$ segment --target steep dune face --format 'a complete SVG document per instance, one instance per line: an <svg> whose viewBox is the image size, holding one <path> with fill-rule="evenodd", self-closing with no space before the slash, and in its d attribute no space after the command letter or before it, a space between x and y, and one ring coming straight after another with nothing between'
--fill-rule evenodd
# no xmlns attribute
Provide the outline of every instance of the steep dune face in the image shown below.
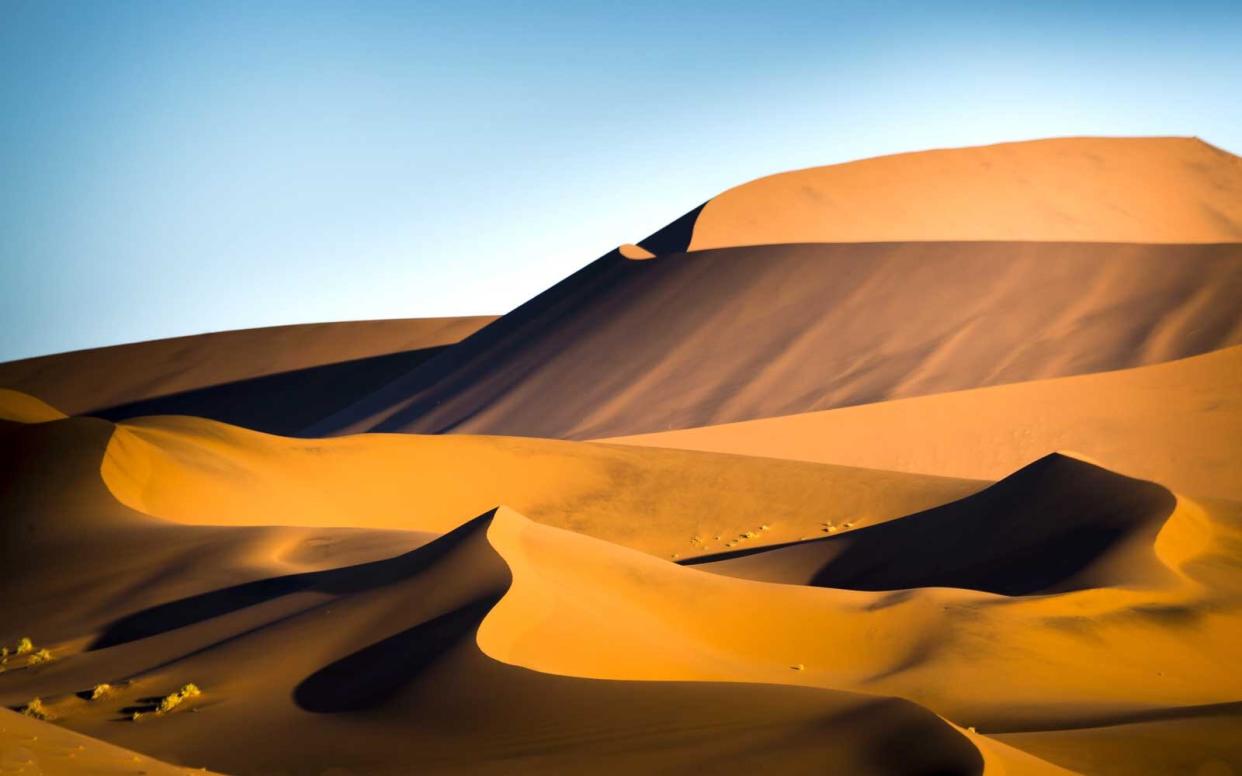
<svg viewBox="0 0 1242 776"><path fill-rule="evenodd" d="M862 526L957 499L980 488L984 483L748 458L530 439L464 436L368 435L312 441L275 437L199 419L156 418L120 424L109 441L101 476L118 498L133 509L178 522L204 524L349 526L443 532L457 525L463 514L476 514L503 500L538 521L579 531L665 557L690 557L738 546L787 541L818 533L824 520L852 520Z"/></svg>
<svg viewBox="0 0 1242 776"><path fill-rule="evenodd" d="M71 414L92 414L114 419L153 414L185 414L216 418L274 432L290 432L340 407L351 396L372 391L492 321L490 317L363 321L298 325L212 333L71 352L0 364L0 386L31 394Z"/></svg>
<svg viewBox="0 0 1242 776"><path fill-rule="evenodd" d="M1237 465L1242 428L1242 346L1190 358L1129 370L997 386L782 417L602 440L615 443L760 456L994 480L1030 461L1058 449L1080 452L1130 476L1158 481L1180 492L1242 500L1242 468Z"/></svg>
<svg viewBox="0 0 1242 776"><path fill-rule="evenodd" d="M310 430L314 433L353 431L456 432L575 438L612 436L796 413L976 387L1138 366L1209 351L1242 341L1242 246L1033 243L890 243L851 245L788 245L706 251L636 262L611 253L439 357Z"/></svg>
<svg viewBox="0 0 1242 776"><path fill-rule="evenodd" d="M1242 240L1242 159L1195 138L1119 138L1079 137L901 154L778 174L743 184L711 199L695 217L689 250L778 243L987 240L1008 241L1088 241L1153 243L1226 242Z"/></svg>
<svg viewBox="0 0 1242 776"><path fill-rule="evenodd" d="M863 590L896 590L923 587L951 587L973 589L1008 595L1027 595L1114 585L1148 585L1160 583L1164 569L1155 553L1155 538L1173 513L1177 498L1157 484L1123 477L1086 462L1055 453L1033 463L991 487L962 500L897 520L810 542L759 551L748 550L700 560L715 573L763 579L767 568L785 574L791 565L811 572L800 584Z"/></svg>

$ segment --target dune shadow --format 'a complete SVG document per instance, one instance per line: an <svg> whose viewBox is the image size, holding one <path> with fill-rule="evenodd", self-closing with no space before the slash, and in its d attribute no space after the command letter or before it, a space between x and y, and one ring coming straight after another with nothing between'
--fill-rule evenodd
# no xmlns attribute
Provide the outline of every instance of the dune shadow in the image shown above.
<svg viewBox="0 0 1242 776"><path fill-rule="evenodd" d="M450 649L472 634L501 596L497 595L470 603L375 643L317 671L301 682L293 691L293 699L300 708L315 713L335 713L361 710L379 705L400 692Z"/></svg>
<svg viewBox="0 0 1242 776"><path fill-rule="evenodd" d="M154 415L184 415L207 418L271 434L295 436L312 423L345 407L358 397L376 391L451 347L447 345L405 351L282 372L145 399L95 411L91 415L114 421Z"/></svg>
<svg viewBox="0 0 1242 776"><path fill-rule="evenodd" d="M1176 507L1176 496L1158 484L1130 478L1064 455L1052 453L982 491L944 505L890 521L815 540L746 549L696 558L685 562L725 576L781 582L776 573L783 565L811 569L801 584L868 591L897 591L923 587L962 588L1013 596L1081 589L1099 584L1138 582L1159 563L1151 551L1143 562L1104 570L1098 563L1123 547L1150 549L1158 531ZM1169 610L1146 613L1167 618L1187 616L1185 612ZM879 606L899 603L901 599L888 599Z"/></svg>
<svg viewBox="0 0 1242 776"><path fill-rule="evenodd" d="M834 538L843 547L812 579L811 585L869 590L887 590L918 587L955 587L1014 596L1089 587L1094 581L1085 578L1095 562L1136 537L1154 542L1156 532L1177 505L1174 495L1157 484L1128 478L1079 460L1056 454L1040 459L985 490L955 502Z"/></svg>
<svg viewBox="0 0 1242 776"><path fill-rule="evenodd" d="M638 245L643 248L658 256L670 253L680 253L688 251L693 237L693 230L702 211L707 203L705 202L640 241Z"/></svg>
<svg viewBox="0 0 1242 776"><path fill-rule="evenodd" d="M152 607L124 617L110 624L90 646L88 651L100 650L157 635L208 620L292 594L306 591L334 594L355 594L393 584L413 576L426 569L463 542L492 517L493 511L465 523L439 539L396 557L333 569L266 578L200 594Z"/></svg>

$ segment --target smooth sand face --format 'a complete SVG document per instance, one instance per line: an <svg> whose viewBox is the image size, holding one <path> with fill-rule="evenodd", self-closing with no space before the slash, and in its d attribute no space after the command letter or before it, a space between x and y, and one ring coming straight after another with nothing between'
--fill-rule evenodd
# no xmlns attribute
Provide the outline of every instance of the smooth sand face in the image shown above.
<svg viewBox="0 0 1242 776"><path fill-rule="evenodd" d="M363 321L297 325L222 332L107 347L8 362L0 364L0 387L17 390L37 397L70 414L87 414L137 401L293 371L456 343L494 319L490 317Z"/></svg>
<svg viewBox="0 0 1242 776"><path fill-rule="evenodd" d="M60 419L66 417L64 413L36 398L14 390L0 389L0 422L35 423Z"/></svg>
<svg viewBox="0 0 1242 776"><path fill-rule="evenodd" d="M1129 370L1022 383L731 424L611 439L618 443L760 456L994 480L1031 460L1057 450L1071 450L1108 463L1112 468L1133 476L1156 480L1182 492L1242 500L1242 467L1237 466L1242 429L1242 348L1235 347L1187 359Z"/></svg>
<svg viewBox="0 0 1242 776"><path fill-rule="evenodd" d="M48 722L39 720L5 709L0 709L0 773L59 774L94 774L98 776L126 776L139 773L154 776L187 776L191 774L211 774L203 770L173 766L74 732Z"/></svg>
<svg viewBox="0 0 1242 776"><path fill-rule="evenodd" d="M369 435L321 440L300 440L264 435L199 419L154 418L117 425L102 461L102 477L112 491L127 506L153 516L192 524L342 526L446 532L460 523L463 515L478 514L503 501L537 519L671 559L822 535L824 522L872 524L964 496L983 487L979 482L729 456L504 437Z"/></svg>
<svg viewBox="0 0 1242 776"><path fill-rule="evenodd" d="M1146 243L1230 242L1242 239L1242 159L1195 138L1098 138L1082 137L901 154L778 174L752 181L714 197L703 208L694 225L690 250L779 243L986 240L1141 242Z"/></svg>
<svg viewBox="0 0 1242 776"><path fill-rule="evenodd" d="M311 428L320 434L363 431L496 434L569 438L599 438L724 423L1016 382L1133 367L1189 356L1242 342L1242 245L1148 245L974 242L767 246L676 254L638 263L610 253L470 340Z"/></svg>

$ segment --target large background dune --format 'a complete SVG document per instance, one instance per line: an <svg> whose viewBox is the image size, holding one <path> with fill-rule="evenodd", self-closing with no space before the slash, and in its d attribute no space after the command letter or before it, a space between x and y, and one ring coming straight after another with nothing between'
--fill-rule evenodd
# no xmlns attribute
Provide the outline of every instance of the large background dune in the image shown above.
<svg viewBox="0 0 1242 776"><path fill-rule="evenodd" d="M1242 239L1242 159L1194 137L1124 138L1076 137L901 154L778 174L752 181L713 197L697 216L688 249L695 250L744 245L820 242L997 240L1002 241L1090 241L1146 243L1233 242Z"/></svg>
<svg viewBox="0 0 1242 776"><path fill-rule="evenodd" d="M456 432L583 438L677 429L1006 383L1144 365L1200 353L1242 341L1242 248L1238 245L1151 245L969 242L761 246L667 255L641 262L609 254L469 339L311 429L315 432L359 431Z"/></svg>

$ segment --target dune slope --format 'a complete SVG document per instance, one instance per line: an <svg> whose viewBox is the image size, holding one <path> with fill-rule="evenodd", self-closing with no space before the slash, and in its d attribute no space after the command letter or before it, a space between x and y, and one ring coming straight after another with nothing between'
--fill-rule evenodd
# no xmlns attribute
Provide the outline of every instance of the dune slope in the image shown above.
<svg viewBox="0 0 1242 776"><path fill-rule="evenodd" d="M731 456L516 438L466 436L368 435L320 440L301 440L266 435L201 419L155 418L119 423L101 463L103 479L122 502L138 511L180 522L204 524L340 526L448 531L466 514L477 514L503 501L536 520L582 532L665 557L690 557L738 546L787 541L818 533L824 521L850 519L862 526L954 500L977 490L985 483Z"/></svg>
<svg viewBox="0 0 1242 776"><path fill-rule="evenodd" d="M743 245L818 242L1000 240L1204 243L1242 240L1242 159L1195 138L1163 137L1133 138L1075 137L907 153L783 173L751 181L716 196L694 214L690 251Z"/></svg>
<svg viewBox="0 0 1242 776"><path fill-rule="evenodd" d="M1057 450L1077 451L1133 477L1156 480L1180 492L1242 500L1242 467L1236 466L1242 448L1242 348L1237 346L1195 357L1128 370L1006 385L730 424L601 440L616 443L751 455L983 479L998 479L1029 461Z"/></svg>
<svg viewBox="0 0 1242 776"><path fill-rule="evenodd" d="M629 261L614 251L470 338L308 431L315 434L354 431L456 432L573 438L615 436L782 415L976 387L1138 366L1209 351L1242 341L1242 245L1149 245L974 242L762 246L666 255L648 261Z"/></svg>
<svg viewBox="0 0 1242 776"><path fill-rule="evenodd" d="M801 584L862 590L895 590L924 587L968 588L1008 595L1027 595L1110 585L1144 585L1160 580L1163 569L1154 553L1155 538L1176 507L1176 496L1154 483L1123 477L1090 463L1054 453L1035 462L986 489L965 499L897 520L818 540L759 550L745 550L695 560L716 573L763 579L767 568L786 576L793 567L810 572Z"/></svg>
<svg viewBox="0 0 1242 776"><path fill-rule="evenodd" d="M870 592L750 581L679 565L599 539L533 522L506 508L487 512L429 543L424 534L338 534L323 528L177 525L135 512L114 498L100 471L110 443L111 425L94 419L70 419L7 429L0 440L18 466L3 469L20 487L5 489L5 644L29 634L56 659L36 666L13 662L0 677L0 703L14 707L38 695L60 725L166 761L237 773L320 773L325 766L394 774L416 763L421 771L550 772L583 769L751 772L763 766L794 772L908 773L1052 772L1092 747L1052 738L1053 732L1105 728L1120 736L1139 711L1158 709L1183 727L1165 758L1197 764L1221 756L1193 708L1231 702L1242 690L1229 671L1242 633L1242 584L1233 547L1242 546L1242 509L1227 503L1204 505L1140 487L1083 462L1054 459L1044 476L1019 475L1003 485L1017 502L1077 483L1079 499L1114 486L1112 518L1131 525L1131 546L1065 592L1012 598L978 590L935 588ZM152 714L155 700L190 681L204 693L168 715ZM1029 553L1019 534L1003 533L989 547L1018 561ZM1013 748L1028 732L1053 764ZM95 702L83 696L102 681L114 692ZM992 519L1004 520L1011 503L997 503Z"/></svg>
<svg viewBox="0 0 1242 776"><path fill-rule="evenodd" d="M0 364L0 385L35 396L72 415L92 414L114 419L153 414L187 414L209 417L275 432L290 432L338 408L351 396L373 390L494 320L489 317L362 321L297 325L221 332L77 351Z"/></svg>
<svg viewBox="0 0 1242 776"><path fill-rule="evenodd" d="M46 587L77 610L69 621L50 607L18 607L4 625L6 644L17 624L52 649L54 660L36 665L14 658L0 676L0 702L13 707L38 696L58 725L172 762L236 773L322 773L326 767L371 772L563 772L585 768L606 772L709 770L742 773L764 766L809 773L840 766L854 773L980 773L985 758L970 739L933 714L909 702L814 689L708 682L614 682L550 675L497 662L479 649L472 634L511 583L510 565L488 542L494 511L466 522L441 538L397 555L373 545L370 559L290 574L271 529L176 526L131 512L110 497L88 459L102 455L99 420L69 420L28 427L15 442L29 462L71 442L75 453L56 463L45 456L39 468L78 485L73 503L36 486L24 494L23 513L44 520L69 511L75 530L34 530L25 541L22 596ZM131 578L116 561L93 564L115 572L102 577L82 557L52 567L48 559L72 557L82 532L94 529L96 552L105 544L143 579L143 595L134 596ZM229 555L248 564L186 566L177 562L216 545L229 538ZM156 713L156 700L190 681L203 692L169 713ZM76 600L55 589L57 585L96 591L89 600ZM89 691L104 681L112 689L93 701ZM171 556L149 550L169 544L183 548ZM527 523L514 512L503 520Z"/></svg>

